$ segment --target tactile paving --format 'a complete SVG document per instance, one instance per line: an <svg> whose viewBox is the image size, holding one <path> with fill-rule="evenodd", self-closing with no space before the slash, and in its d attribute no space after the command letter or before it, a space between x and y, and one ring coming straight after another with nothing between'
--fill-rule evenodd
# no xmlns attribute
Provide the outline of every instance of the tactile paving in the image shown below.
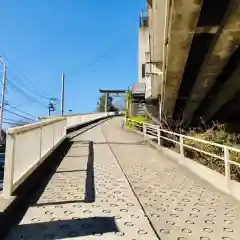
<svg viewBox="0 0 240 240"><path fill-rule="evenodd" d="M61 163L39 199L34 205L30 207L17 227L13 228L7 238L8 240L29 239L102 239L106 240L123 239L127 239L131 240L140 239L156 240L157 238L141 208L141 207L118 164L103 135L100 127L96 127L72 139L73 145Z"/></svg>
<svg viewBox="0 0 240 240"><path fill-rule="evenodd" d="M202 180L185 169L161 155L155 150L143 145L138 144L142 138L136 134L122 131L121 129L122 119L114 119L110 122L106 122L101 126L104 134L129 181L133 188L153 226L157 232L161 240L240 240L240 203L228 196L218 191ZM112 134L114 128L115 134Z"/></svg>

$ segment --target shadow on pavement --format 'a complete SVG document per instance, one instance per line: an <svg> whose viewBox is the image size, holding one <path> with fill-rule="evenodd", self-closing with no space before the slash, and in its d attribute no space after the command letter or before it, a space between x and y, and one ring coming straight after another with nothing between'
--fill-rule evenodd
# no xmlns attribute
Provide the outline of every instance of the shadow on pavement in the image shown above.
<svg viewBox="0 0 240 240"><path fill-rule="evenodd" d="M90 203L95 201L95 190L94 173L94 154L93 143L91 140L89 143L89 152L87 166L87 173L85 187L85 197L84 201Z"/></svg>
<svg viewBox="0 0 240 240"><path fill-rule="evenodd" d="M117 226L113 217L91 217L87 218L68 220L59 220L48 222L36 222L28 224L23 224L15 228L15 232L9 234L8 240L25 239L29 238L30 239L37 239L34 237L38 236L39 239L68 239L76 237L82 237L91 235L96 236L100 236L105 233L115 232L119 232Z"/></svg>
<svg viewBox="0 0 240 240"><path fill-rule="evenodd" d="M94 170L94 153L93 142L91 141L89 142L88 140L88 155L87 166L87 170L73 170L73 169L69 171L67 170L60 171L56 171L56 173L65 173L78 172L82 172L82 171L86 172L85 189L85 195L83 200L79 199L80 200L68 200L49 202L39 203L35 203L34 206L38 206L38 207L42 206L59 205L63 204L80 203L91 203L95 201L95 189ZM86 142L83 143L86 144Z"/></svg>
<svg viewBox="0 0 240 240"><path fill-rule="evenodd" d="M74 169L72 170L60 170L55 172L58 173L67 173L80 172L86 172L86 170L84 169L75 169L77 170Z"/></svg>
<svg viewBox="0 0 240 240"><path fill-rule="evenodd" d="M65 156L69 150L72 144L70 141L65 141L59 145L57 149L47 158L44 161L25 181L13 194L16 198L12 204L3 212L0 213L0 239L4 239L8 233L10 229L18 224L21 220L30 206L35 204L43 192L49 181L62 161Z"/></svg>
<svg viewBox="0 0 240 240"><path fill-rule="evenodd" d="M143 139L142 141L132 142L95 142L93 143L99 145L103 144L102 145L106 144L113 145L145 145Z"/></svg>
<svg viewBox="0 0 240 240"><path fill-rule="evenodd" d="M83 237L91 235L94 236L101 236L102 234L111 232L115 233L119 232L114 217L103 217L95 216L97 217L79 218L77 217L65 220L54 218L48 222L41 222L41 216L36 215L30 220L29 224L25 224L17 225L25 214L30 205L38 207L63 204L85 202L89 203L95 201L95 193L94 170L94 146L92 141L88 142L83 143L88 145L88 155L85 188L85 197L82 201L76 200L71 200L55 202L37 203L46 186L54 173L55 173L62 159L57 162L49 170L51 169L47 177L45 174L42 183L38 185L38 191L31 195L31 200L25 202L25 206L22 210L18 209L18 216L15 216L14 224L12 221L11 227L14 227L13 231L9 233L7 240L24 239L68 239L76 237ZM71 146L70 144L66 149L62 155L62 158L66 155ZM63 214L62 218L66 218L66 214ZM68 172L80 171L78 170L72 170ZM44 212L40 214L41 210L38 214L44 215Z"/></svg>
<svg viewBox="0 0 240 240"><path fill-rule="evenodd" d="M67 133L70 140L71 140L76 137L89 130L90 130L95 127L107 121L113 117L111 116L107 117L106 119L106 117L92 121L92 124L90 125L86 123L87 124L76 125L78 126L72 127L73 128L67 130Z"/></svg>

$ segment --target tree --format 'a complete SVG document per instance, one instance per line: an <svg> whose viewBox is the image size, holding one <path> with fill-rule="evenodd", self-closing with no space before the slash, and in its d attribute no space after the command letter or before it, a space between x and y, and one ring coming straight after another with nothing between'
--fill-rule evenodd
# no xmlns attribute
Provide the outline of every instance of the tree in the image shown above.
<svg viewBox="0 0 240 240"><path fill-rule="evenodd" d="M104 93L103 95L101 95L98 101L97 106L97 111L100 112L104 112L105 110L105 101L106 97ZM113 98L110 96L108 96L108 111L118 111L118 108L115 106L114 106L112 102L113 102Z"/></svg>

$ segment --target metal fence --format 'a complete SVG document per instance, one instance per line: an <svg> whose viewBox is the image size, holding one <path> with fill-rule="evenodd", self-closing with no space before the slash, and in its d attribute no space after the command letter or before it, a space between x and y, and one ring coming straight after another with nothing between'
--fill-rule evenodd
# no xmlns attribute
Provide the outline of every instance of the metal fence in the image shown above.
<svg viewBox="0 0 240 240"><path fill-rule="evenodd" d="M199 152L217 159L224 162L225 180L227 184L231 178L230 173L230 164L240 167L240 158L238 162L230 158L230 152L240 154L240 149L225 145L220 144L189 136L177 133L162 129L157 125L147 124L149 123L144 123L129 119L126 119L127 126L138 131L143 133L145 140L149 139L154 140L161 146L161 139L171 142L179 147L179 154L183 157L185 157L185 149L190 149ZM186 143L188 139L194 142L198 142L207 145L216 147L222 150L222 155L220 156L204 150L194 147Z"/></svg>

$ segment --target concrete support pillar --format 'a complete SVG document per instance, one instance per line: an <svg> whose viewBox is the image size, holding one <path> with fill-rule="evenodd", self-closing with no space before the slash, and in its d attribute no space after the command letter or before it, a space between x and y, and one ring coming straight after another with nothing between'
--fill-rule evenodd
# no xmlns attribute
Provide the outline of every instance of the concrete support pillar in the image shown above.
<svg viewBox="0 0 240 240"><path fill-rule="evenodd" d="M164 113L167 117L172 117L179 90L182 80L189 53L191 48L192 41L194 36L198 21L202 6L203 1L189 0L180 1L178 0L172 0L172 6L170 10L169 21L169 25L168 40L165 44L168 42L167 53L167 66L164 100L164 107L163 105Z"/></svg>

